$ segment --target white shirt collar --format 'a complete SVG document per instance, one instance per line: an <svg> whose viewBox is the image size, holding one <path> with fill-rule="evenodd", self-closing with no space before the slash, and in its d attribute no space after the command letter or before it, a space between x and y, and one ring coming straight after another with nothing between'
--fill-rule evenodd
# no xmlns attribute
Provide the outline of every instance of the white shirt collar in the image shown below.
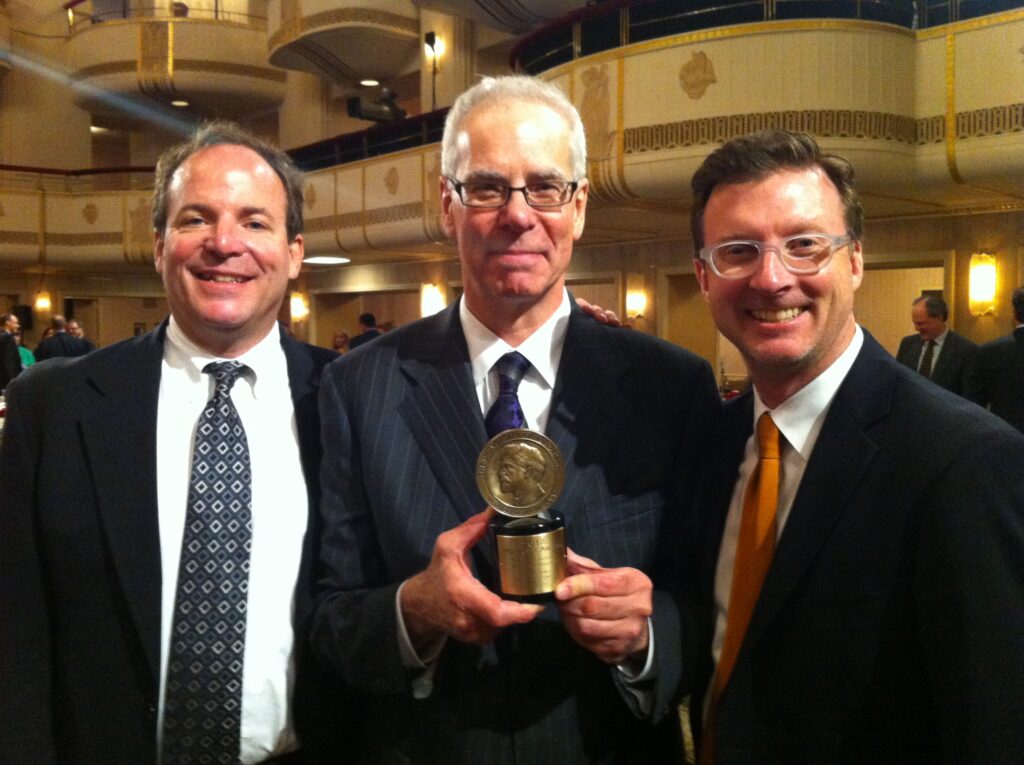
<svg viewBox="0 0 1024 765"><path fill-rule="evenodd" d="M559 363L566 336L571 307L567 290L563 290L563 299L556 311L528 338L519 347L514 348L493 333L478 320L467 307L465 299L460 299L459 314L470 358L474 385L478 386L501 356L514 349L524 355L549 389L554 388Z"/></svg>
<svg viewBox="0 0 1024 765"><path fill-rule="evenodd" d="M945 341L948 334L950 330L948 328L934 338L933 343L939 347L939 348L943 347Z"/></svg>
<svg viewBox="0 0 1024 765"><path fill-rule="evenodd" d="M846 349L827 369L773 410L769 410L754 388L754 423L764 411L771 411L772 419L786 440L805 460L809 459L826 414L840 386L847 375L863 345L864 337L860 327L856 326L854 335Z"/></svg>
<svg viewBox="0 0 1024 765"><path fill-rule="evenodd" d="M242 378L250 382L254 398L258 398L260 380L287 379L287 371L282 376L279 372L284 361L281 347L280 326L275 322L269 332L258 343L235 359L250 368ZM193 342L180 327L172 315L168 325L164 347L164 360L171 367L181 370L194 382L198 382L202 377L202 371L208 362L226 360L210 353Z"/></svg>

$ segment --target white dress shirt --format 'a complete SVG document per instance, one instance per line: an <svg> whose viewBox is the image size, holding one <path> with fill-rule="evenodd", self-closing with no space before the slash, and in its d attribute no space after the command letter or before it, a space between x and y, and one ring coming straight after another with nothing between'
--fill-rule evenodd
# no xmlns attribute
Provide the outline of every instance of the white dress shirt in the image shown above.
<svg viewBox="0 0 1024 765"><path fill-rule="evenodd" d="M281 338L277 324L262 341L237 359L250 368L233 386L230 395L245 428L252 470L252 538L243 676L240 762L246 765L297 749L290 702L294 678L293 600L308 519L308 496L300 459L296 421ZM208 362L220 360L189 341L172 317L167 331L162 362L157 421L157 479L162 581L160 702L158 712L158 742L162 737L169 640L174 613L180 553L189 487L195 430L199 416L213 392L213 378L201 371Z"/></svg>
<svg viewBox="0 0 1024 765"><path fill-rule="evenodd" d="M834 397L853 364L863 344L863 333L858 325L850 343L840 356L821 374L773 410L767 408L754 388L754 424L763 412L768 411L781 434L781 471L776 519L777 539L781 537L805 470ZM718 557L715 580L715 629L712 649L716 666L719 659L724 638L740 523L747 483L758 462L755 428L746 443L744 455L732 495Z"/></svg>

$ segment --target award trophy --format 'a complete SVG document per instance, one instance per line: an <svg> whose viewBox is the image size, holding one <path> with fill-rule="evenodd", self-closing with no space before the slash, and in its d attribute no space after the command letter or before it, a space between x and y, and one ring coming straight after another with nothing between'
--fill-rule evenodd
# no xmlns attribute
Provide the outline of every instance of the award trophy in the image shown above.
<svg viewBox="0 0 1024 765"><path fill-rule="evenodd" d="M499 566L499 594L510 600L537 603L552 601L554 590L566 574L566 552L563 517L550 509L563 489L565 474L563 458L555 443L542 434L526 429L510 429L499 433L487 443L478 458L476 476L481 495L498 514L489 523L494 535Z"/></svg>

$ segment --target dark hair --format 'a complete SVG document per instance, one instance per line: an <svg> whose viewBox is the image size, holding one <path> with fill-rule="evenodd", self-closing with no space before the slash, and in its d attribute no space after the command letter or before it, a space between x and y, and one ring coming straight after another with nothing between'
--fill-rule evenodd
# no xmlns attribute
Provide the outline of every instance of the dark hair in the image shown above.
<svg viewBox="0 0 1024 765"><path fill-rule="evenodd" d="M286 153L230 121L220 120L204 124L186 141L171 147L162 154L157 163L155 175L152 221L155 231L162 234L167 224L169 205L169 188L175 172L191 156L207 148L218 145L238 145L254 151L272 168L282 182L286 195L286 226L288 241L293 241L303 231L303 176Z"/></svg>
<svg viewBox="0 0 1024 765"><path fill-rule="evenodd" d="M847 231L855 240L860 240L863 232L864 212L852 183L854 175L853 167L842 157L823 153L813 138L806 134L780 130L766 130L730 140L709 155L695 173L691 181L694 199L691 215L691 229L696 253L704 246L703 215L712 192L719 185L744 183L762 179L780 171L819 167L835 185L842 204Z"/></svg>
<svg viewBox="0 0 1024 765"><path fill-rule="evenodd" d="M1012 304L1016 320L1020 322L1024 323L1024 287L1017 287L1012 294Z"/></svg>
<svg viewBox="0 0 1024 765"><path fill-rule="evenodd" d="M376 327L376 323L375 314L367 312L359 315L358 319L359 323L368 328L372 328Z"/></svg>
<svg viewBox="0 0 1024 765"><path fill-rule="evenodd" d="M932 317L938 317L945 321L948 319L948 306L942 298L935 296L926 296L919 297L914 300L912 305L923 304L928 315Z"/></svg>

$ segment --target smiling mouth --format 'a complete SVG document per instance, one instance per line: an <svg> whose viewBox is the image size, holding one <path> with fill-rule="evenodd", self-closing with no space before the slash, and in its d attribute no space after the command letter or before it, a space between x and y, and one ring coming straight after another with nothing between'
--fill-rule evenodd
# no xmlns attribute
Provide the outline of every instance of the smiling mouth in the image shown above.
<svg viewBox="0 0 1024 765"><path fill-rule="evenodd" d="M773 310L753 310L749 313L760 322L781 323L791 321L801 314L804 309L796 307Z"/></svg>
<svg viewBox="0 0 1024 765"><path fill-rule="evenodd" d="M249 278L237 276L209 274L199 274L197 278L203 281L221 284L240 284L248 281Z"/></svg>

